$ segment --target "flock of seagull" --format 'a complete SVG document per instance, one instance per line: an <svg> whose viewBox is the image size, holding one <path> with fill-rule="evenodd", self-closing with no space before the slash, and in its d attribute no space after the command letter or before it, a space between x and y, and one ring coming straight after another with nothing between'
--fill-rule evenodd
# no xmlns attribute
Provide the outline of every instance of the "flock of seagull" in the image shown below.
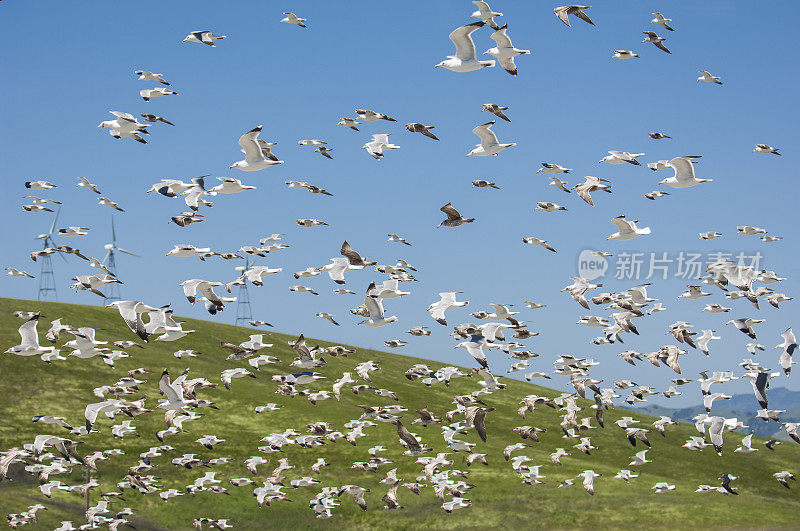
<svg viewBox="0 0 800 531"><path fill-rule="evenodd" d="M497 409L486 404L506 387L491 370L490 350L499 349L514 361L508 373L523 372L527 380L564 376L575 390L552 399L532 394L520 400L518 414L523 419L543 405L559 412L564 437L576 451L590 455L595 448L587 430L605 427L603 415L626 390L625 404L633 405L655 395L677 397L688 383L698 385L706 413L694 417L697 433L682 446L692 451L755 453L751 433L734 449L722 441L726 432L749 429L740 420L713 414L715 403L732 397L710 388L743 377L752 383L758 419L778 425L798 445L800 423L781 422L781 410L768 408L769 381L789 377L798 343L790 327L780 337L777 372L750 358L742 361L740 376L727 368L702 373L694 380L682 376L680 357L701 354L709 357L715 330L693 331L690 321L676 321L665 330L677 341L648 352L624 351L620 355L627 363L646 362L675 372L671 387L661 390L620 379L605 387L590 375L597 360L563 354L553 361L553 372L527 371L537 354L519 342L537 336L509 305L491 304L491 310L476 310L469 315L481 323L448 324L448 312L459 312L470 303L454 292L443 292L427 309L434 324L413 326L407 333L418 338L431 335L432 328L450 326L460 348L479 366L467 372L451 365L433 371L423 363L410 367L404 377L419 383L421 389L476 375L479 386L471 394L454 396L452 411L416 410L411 422L393 390L373 388L370 373L381 369L379 359L360 363L349 373L323 375L325 356L345 356L353 352L342 346L309 348L302 333L291 345L297 357L287 365L297 372L272 377L277 395L307 398L312 404L340 398L343 392L372 393L397 403L359 406L363 414L340 427L321 421L307 424L305 433L292 428L268 435L256 454L241 463L251 474L228 480L236 488L254 485L253 496L259 506L291 500L285 491L287 474L294 466L284 457L268 475L258 469L270 461L261 455L279 452L286 445L314 448L343 439L353 445L378 423L392 424L406 456L421 465L420 475L411 482L396 477L396 467L380 482L388 488L380 500L388 511L402 509L399 486L417 495L430 487L448 514L473 505L465 495L476 486L466 482L467 472L452 469L454 453L465 453L467 466L494 458L460 437L474 430L483 443L487 440L486 418ZM189 493L230 494L211 470L181 489L163 487L152 472L152 460L173 450L163 439L183 434L185 424L201 419L197 409L218 407L198 393L219 385L203 377L189 378L189 369L176 376L164 369L157 384L162 397L148 410L144 399L132 397L146 381L137 378L157 368L129 370L127 376L93 391L100 401L87 403L80 426L41 411L32 420L58 433L37 435L32 442L0 452L0 481L15 463L24 463L24 471L38 476L41 493L49 499L56 490L82 494L102 486L95 479L75 486L50 478L79 466L95 469L97 462L124 454L116 448L80 455L80 444L99 430L99 422L123 414L131 418L109 428L115 438L140 437L134 419L142 414L164 414L165 428L154 435L161 444L143 451L116 484L118 491L103 491L100 501L86 509L86 522L78 529L131 525L132 509L115 510L110 506L129 489L169 500ZM357 294L343 287L352 273L372 268L388 278L370 282L363 292L363 303L349 311L362 326L383 327L401 320L383 305L411 293L400 286L415 279L416 268L401 258L393 265L370 261L344 241L330 263L294 272L295 281L327 274L337 295ZM39 336L40 313L18 311L20 343L6 350L7 355L38 358L55 367L68 356L80 359L99 357L110 367L144 345L131 340L99 341L92 327L52 320L42 342ZM623 343L624 334L639 334L635 321L666 309L660 301L648 296L648 283L622 291L589 294L603 285L575 276L562 290L585 310L605 308L611 315L583 315L576 324L600 329L593 345ZM506 23L501 27L494 19L504 16L477 0L476 21L456 28L449 36L456 54L435 65L461 74L499 65L510 74L517 75L516 57L531 53L513 46ZM722 259L708 265L701 283L690 285L680 298L695 299L720 295L754 314L762 300L775 307L793 298L771 288L784 280L776 273ZM257 188L232 177L218 177L219 185L207 186L204 175L190 180L162 179L146 192L184 201L187 209L169 220L182 228L206 219L200 212L215 196L247 192ZM171 306L155 307L134 299L109 303L140 341L176 342L194 333L174 318ZM260 287L283 268L251 265L230 281L190 278L179 284L189 304L202 303L212 316L236 301L231 288L248 283ZM223 370L218 380L233 393L236 379L257 377L260 366L288 362L260 352L273 346L256 333L243 343L221 342L220 348L230 352L226 360L247 364ZM226 260L272 256L288 247L277 233L235 250L215 251L180 242L165 254L170 257ZM75 276L72 287L104 298L104 285L121 282L100 262L75 247L60 245L30 252L31 260L56 253L70 254L100 272ZM519 439L505 447L504 458L525 484L541 484L544 476L529 456L514 454L539 441L543 429L527 424L514 429ZM273 153L276 143L262 140L260 124L237 139L244 157L229 168L251 173L284 163ZM356 485L323 486L308 503L318 518L330 518L345 493L364 511L374 504L367 488ZM560 191L574 193L593 208L598 192L613 193L611 181L591 176L571 188L564 179L572 169L545 162L540 169ZM116 139L128 138L144 144L153 124L175 125L165 117L144 113L142 123L131 113L111 111L115 118L100 123ZM661 184L681 190L712 181L695 175L696 156L679 156L646 164L651 171L674 170ZM631 446L650 445L648 434L654 430L664 437L673 420L663 416L647 427L629 416L615 422ZM480 141L466 156L496 156L516 143L500 143L492 128L494 120L472 129ZM139 91L144 101L176 94L164 74L136 69L138 80L160 85ZM606 239L625 241L651 234L651 229L621 215L610 220L617 230ZM374 110L356 109L356 118L342 117L338 125L358 132L363 123L391 124L397 120ZM756 327L764 318L742 317L726 321L752 340L746 347L752 355L765 348L757 342ZM185 469L229 465L230 459L183 454L170 462ZM408 429L412 426L441 425L445 451L440 452ZM387 133L377 133L361 148L378 161L395 148ZM555 15L569 27L576 18L595 26L586 12L591 6L569 5L555 8ZM375 472L392 462L378 455L387 448L373 445L367 461L352 463L354 469ZM715 485L700 484L695 491L736 495L735 476L726 472ZM490 38L497 44L483 53L494 59L478 59L473 34L485 25L493 29ZM440 209L446 217L437 227L454 228L474 221L448 203ZM612 150L598 162L642 166L640 153ZM590 469L558 485L566 489L579 479L586 492L593 496L600 474ZM37 504L7 518L14 528L33 522L44 505ZM98 186L82 176L76 185L98 195L101 206L124 212L118 203L102 195ZM226 36L194 30L183 41L215 47ZM759 227L739 226L736 233L768 243L782 239ZM25 212L53 212L54 199L30 195ZM298 143L333 161L333 149L322 139L301 139ZM438 142L434 126L412 121L404 129ZM196 518L194 527L229 528L231 519ZM196 443L211 452L226 441L210 433L197 438ZM72 226L58 229L56 238L81 238L91 228ZM319 479L305 476L287 481L295 489L318 489ZM328 196L333 194L311 183L290 180L286 186ZM539 201L534 209L542 215L568 211L566 206ZM487 102L481 109L508 123L507 107ZM49 181L26 181L25 188L44 194L58 187ZM555 253L557 244L526 235L522 242ZM644 41L669 54L664 38L646 30ZM646 469L648 448L636 453L628 466ZM308 29L307 20L289 12L281 22ZM672 20L656 12L651 22L672 33ZM728 314L733 308L709 302L701 312ZM298 294L319 295L316 289L298 283L287 288ZM341 327L345 320L321 310L315 316ZM328 225L324 220L302 218L295 223L306 228ZM772 474L787 489L794 473L784 470ZM667 493L680 487L659 481L652 488L656 494ZM614 478L628 483L640 476L624 468ZM778 148L756 143L755 153L780 155ZM549 458L556 467L569 452L560 447ZM722 85L720 78L702 70L698 80ZM615 59L639 58L632 50L614 50ZM412 246L403 236L389 233L387 242ZM34 278L22 268L7 267L8 275ZM256 415L278 410L280 404L256 406ZM199 353L186 349L175 351L175 357L191 359ZM474 180L475 188L500 188L492 181ZM321 456L311 469L318 475L328 463ZM702 241L721 237L720 231L700 232ZM402 348L407 341L387 338L386 347ZM652 201L669 194L655 189L644 196ZM651 132L653 140L672 138L663 132ZM764 449L772 452L781 441L769 440ZM595 402L589 409L578 403L587 396ZM527 309L535 310L545 306L526 300ZM252 320L251 326L272 326L264 320ZM58 531L77 529L66 520ZM335 381L328 389L322 380Z"/></svg>

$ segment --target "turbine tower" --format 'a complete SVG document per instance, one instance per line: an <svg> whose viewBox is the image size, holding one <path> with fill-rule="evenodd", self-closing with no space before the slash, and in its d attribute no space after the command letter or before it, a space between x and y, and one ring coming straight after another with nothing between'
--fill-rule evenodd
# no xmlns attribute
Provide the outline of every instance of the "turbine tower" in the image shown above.
<svg viewBox="0 0 800 531"><path fill-rule="evenodd" d="M140 257L137 254L117 246L116 243L114 216L112 214L111 218L112 238L112 242L104 246L107 252L102 262L115 278L117 275L115 256L116 251L128 254L135 257ZM105 294L106 292L105 304L115 301L120 300L118 283L112 283L105 286Z"/></svg>
<svg viewBox="0 0 800 531"><path fill-rule="evenodd" d="M41 264L41 268L39 278L39 284L37 300L58 300L52 259L50 255L37 257ZM43 241L43 249L49 248L55 248L56 246L52 238L61 208L59 207L54 216L49 232L39 235L34 239L39 239ZM66 260L62 253L58 253L65 262Z"/></svg>
<svg viewBox="0 0 800 531"><path fill-rule="evenodd" d="M239 286L237 301L237 310L235 322L235 325L240 326L247 326L252 319L252 314L249 296L247 279L245 279L243 284ZM249 261L249 256L246 255L245 260L245 266L236 266L235 270L241 274L248 269L252 265Z"/></svg>

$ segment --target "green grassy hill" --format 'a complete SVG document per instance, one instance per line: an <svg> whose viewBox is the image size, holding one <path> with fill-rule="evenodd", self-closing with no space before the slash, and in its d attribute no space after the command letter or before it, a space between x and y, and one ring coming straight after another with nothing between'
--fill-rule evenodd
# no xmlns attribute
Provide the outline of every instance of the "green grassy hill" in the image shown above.
<svg viewBox="0 0 800 531"><path fill-rule="evenodd" d="M641 447L632 448L614 421L629 414L649 425L653 418L619 408L606 412L605 428L584 432L598 448L588 456L571 447L578 441L562 438L559 412L543 406L523 420L516 414L519 400L530 393L553 397L559 392L514 380L504 380L508 387L483 399L497 410L487 415L488 442L481 442L474 430L460 438L477 444L475 451L488 454L489 467L477 464L467 468L459 454L452 468L469 471L468 482L476 486L467 495L474 507L447 515L430 487L417 496L402 487L397 494L403 510L385 512L381 498L388 488L378 483L388 469L398 466L398 477L413 483L423 467L403 454L393 425L378 422L355 447L343 440L312 449L286 445L284 454L259 454L260 438L291 427L305 433L308 422L327 421L344 433L344 424L362 414L356 404L384 405L395 402L368 391L355 395L345 386L341 401L329 400L313 405L304 397L290 398L276 394L272 375L299 372L288 366L295 354L286 342L294 337L267 332L264 337L276 346L260 351L280 358L279 363L262 367L257 379L235 379L231 389L202 390L198 396L216 402L220 409L201 408L202 419L186 424L187 432L165 439L175 450L152 460L163 488L182 489L209 470L202 467L189 470L171 465L171 458L193 452L205 458L232 457L232 463L213 467L231 496L203 492L163 501L155 494L145 496L126 489L126 500L114 502L113 508L133 507L138 529L187 529L195 517L227 518L236 528L387 528L486 528L501 525L517 529L535 527L739 527L796 526L800 507L800 482L789 491L773 480L772 473L787 469L800 476L800 445L788 442L770 452L758 440L756 453L744 455L733 452L742 435L726 433L724 455L719 458L710 447L700 453L680 447L689 436L698 434L692 425L669 426L666 439L651 431L650 465L628 468L630 457ZM131 357L118 361L114 369L97 359L69 359L48 365L37 358L0 355L0 450L22 445L45 433L70 436L62 427L30 422L37 413L64 417L76 427L82 424L85 404L100 401L91 393L95 387L114 383L130 369L144 367L152 370L136 397L147 394L147 407L154 408L158 398L157 381L163 367L175 376L188 366L191 376L218 382L222 369L249 366L246 361L225 361L228 352L218 347L220 339L239 343L254 330L187 319L188 328L197 332L174 343L151 342L144 349L128 348ZM320 372L328 378L306 387L329 390L334 380L363 360L379 361L383 370L373 373L374 387L393 390L405 408L404 423L439 453L447 450L438 425L427 427L411 426L414 410L425 405L439 417L452 408L452 395L468 393L478 388L477 378L455 378L449 388L437 383L431 389L403 377L412 363L427 363L434 370L443 364L382 352L359 349L348 357L331 357ZM61 317L69 325L95 327L100 340L136 339L114 309L0 298L0 344L4 350L19 343L17 329L23 321L12 316L14 310L41 311L45 317L38 328L42 342L50 320ZM80 454L116 447L127 452L97 465L102 487L91 492L93 503L103 491L118 490L115 485L144 450L160 444L154 433L166 427L161 412L137 416L134 423L142 438L113 439L109 428L127 417L98 420L98 433L81 438ZM39 491L34 476L0 483L0 510L3 514L20 512L38 501L48 506L31 528L54 529L62 519L83 524L83 500L73 493L58 492L48 501ZM287 481L307 475L319 478L319 486L285 490L292 500L258 508L250 487L235 487L227 483L230 477L250 477L260 484L268 477L281 456L297 467L286 473ZM506 445L522 441L512 429L526 424L548 429L539 442L515 455L528 455L546 477L544 485L524 485L501 454ZM330 520L317 520L307 504L324 486L355 484L371 489L367 497L368 511L362 512L346 494ZM368 460L367 448L380 444L389 450L382 454L393 462L375 474L351 469L352 462ZM717 477L726 472L738 476L739 496L694 493L699 483L718 485ZM595 481L596 496L589 496L580 485L560 490L558 484L588 468L604 475ZM259 476L251 476L241 462L254 454L272 459L259 468ZM193 441L207 433L227 440L210 452ZM571 452L561 467L553 465L547 456L559 446ZM642 474L629 484L612 478L621 467ZM677 485L676 491L655 495L650 487L662 480ZM278 412L256 415L253 407L271 402L284 406ZM51 477L75 485L84 479L79 466L70 475ZM171 353L182 348L202 352L197 358L178 360ZM321 456L331 464L318 475L309 468Z"/></svg>

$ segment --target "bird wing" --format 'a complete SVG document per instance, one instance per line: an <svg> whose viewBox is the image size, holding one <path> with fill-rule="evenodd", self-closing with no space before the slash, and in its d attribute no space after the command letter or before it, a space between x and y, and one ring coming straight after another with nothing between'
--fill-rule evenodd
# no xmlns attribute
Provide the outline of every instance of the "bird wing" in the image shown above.
<svg viewBox="0 0 800 531"><path fill-rule="evenodd" d="M21 339L21 346L31 346L38 347L39 343L37 331L36 327L37 327L39 316L37 315L27 321L18 329Z"/></svg>
<svg viewBox="0 0 800 531"><path fill-rule="evenodd" d="M576 193L587 203L592 206L594 206L593 200L590 195L588 187L580 185L576 189Z"/></svg>
<svg viewBox="0 0 800 531"><path fill-rule="evenodd" d="M353 250L348 242L344 241L342 245L340 250L340 254L348 259L351 264L355 264L363 262L363 258L361 257L359 253Z"/></svg>
<svg viewBox="0 0 800 531"><path fill-rule="evenodd" d="M696 157L675 157L668 162L668 166L672 167L675 172L674 177L678 182L695 180L695 175L694 166L691 159Z"/></svg>
<svg viewBox="0 0 800 531"><path fill-rule="evenodd" d="M633 231L632 226L633 224L625 219L623 215L618 217L614 218L610 221L618 227L620 235L632 233Z"/></svg>
<svg viewBox="0 0 800 531"><path fill-rule="evenodd" d="M560 20L566 24L566 25L571 27L568 17L568 13L567 12L568 6L564 6L555 8L554 12Z"/></svg>
<svg viewBox="0 0 800 531"><path fill-rule="evenodd" d="M457 220L461 218L460 213L453 207L451 203L449 203L440 208L441 211L446 214L449 220Z"/></svg>
<svg viewBox="0 0 800 531"><path fill-rule="evenodd" d="M302 333L295 343L293 348L302 361L309 361L313 360L310 350L307 348L304 336Z"/></svg>
<svg viewBox="0 0 800 531"><path fill-rule="evenodd" d="M250 161L256 161L264 158L262 152L261 147L258 142L257 138L263 126L258 126L241 136L238 141L245 155L245 160Z"/></svg>
<svg viewBox="0 0 800 531"><path fill-rule="evenodd" d="M494 120L485 124L475 127L472 132L480 138L481 142L481 146L489 146L498 144L497 138L494 132L490 129L492 125L496 122Z"/></svg>
<svg viewBox="0 0 800 531"><path fill-rule="evenodd" d="M450 33L449 37L456 47L456 57L463 61L474 61L476 58L476 50L474 42L471 36L472 32L486 24L481 21L461 26Z"/></svg>
<svg viewBox="0 0 800 531"><path fill-rule="evenodd" d="M175 382L171 383L168 372L165 370L162 375L159 381L159 389L166 397L169 402L179 402L183 400L182 393L179 397L179 395L175 388L175 383L177 383L177 378Z"/></svg>
<svg viewBox="0 0 800 531"><path fill-rule="evenodd" d="M573 12L574 15L584 21L592 25L595 25L591 19L586 15L582 9L578 9Z"/></svg>
<svg viewBox="0 0 800 531"><path fill-rule="evenodd" d="M507 24L498 30L494 32L489 37L496 42L499 49L506 48L513 48L512 42L506 33L507 29Z"/></svg>

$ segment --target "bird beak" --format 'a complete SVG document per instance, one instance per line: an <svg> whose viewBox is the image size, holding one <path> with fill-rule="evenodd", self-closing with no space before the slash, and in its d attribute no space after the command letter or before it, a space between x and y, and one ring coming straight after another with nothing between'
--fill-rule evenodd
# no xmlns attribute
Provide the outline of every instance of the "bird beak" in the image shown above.
<svg viewBox="0 0 800 531"><path fill-rule="evenodd" d="M235 167L235 165L230 165L229 168L231 169Z"/></svg>
<svg viewBox="0 0 800 531"><path fill-rule="evenodd" d="M102 130L104 128L104 124L102 123L98 125L98 130Z"/></svg>
<svg viewBox="0 0 800 531"><path fill-rule="evenodd" d="M434 68L437 68L443 66L440 64L436 64Z"/></svg>

